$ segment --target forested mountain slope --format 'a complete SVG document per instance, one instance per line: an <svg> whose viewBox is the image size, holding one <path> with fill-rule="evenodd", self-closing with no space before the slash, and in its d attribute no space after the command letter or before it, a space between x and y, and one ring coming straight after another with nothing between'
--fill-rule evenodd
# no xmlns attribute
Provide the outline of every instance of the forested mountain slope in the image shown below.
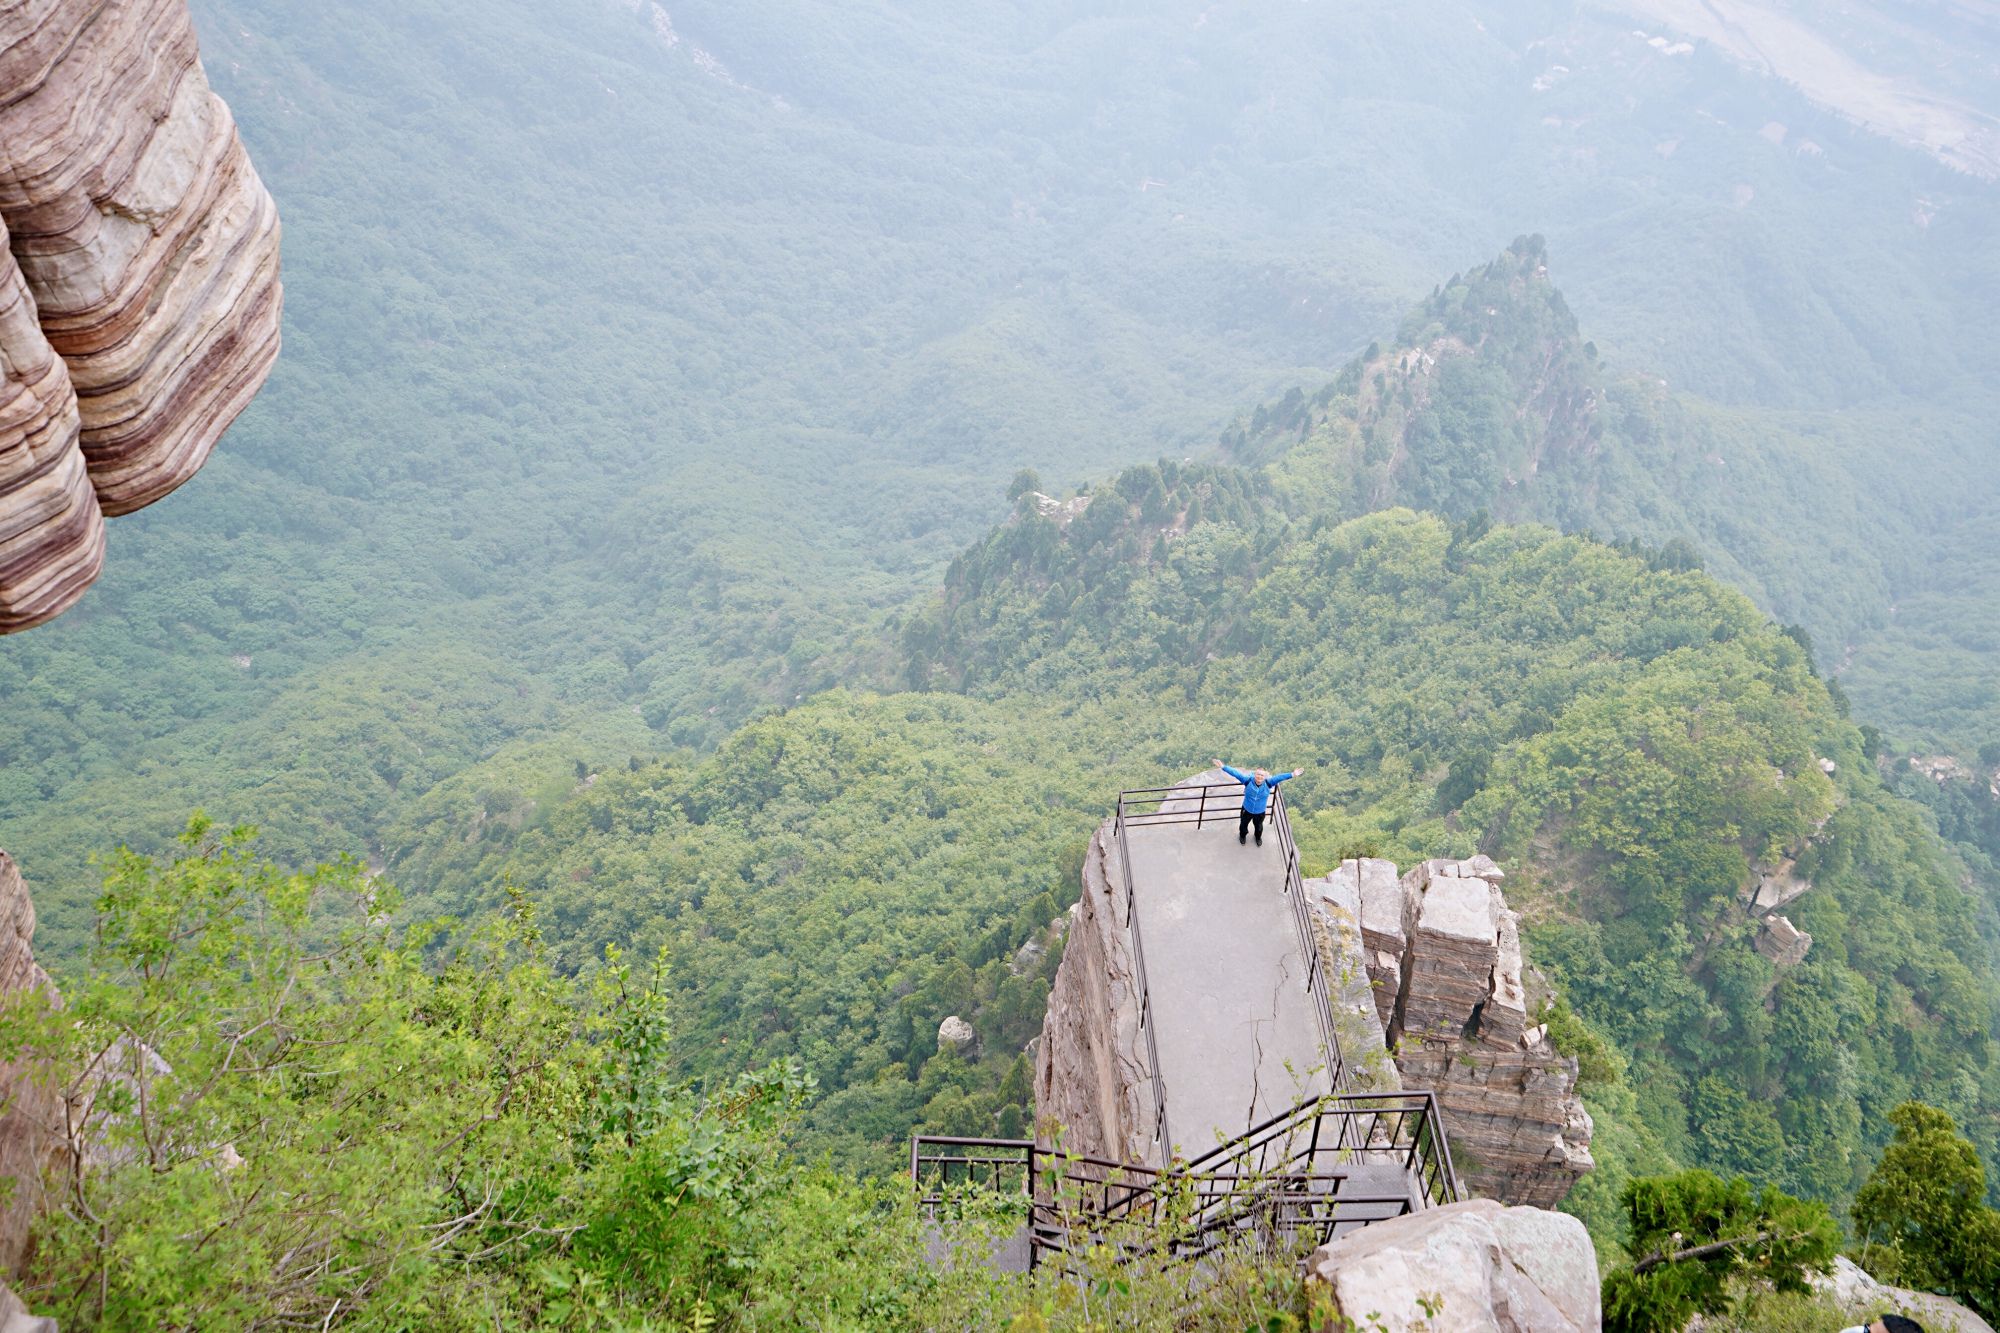
<svg viewBox="0 0 2000 1333"><path fill-rule="evenodd" d="M1894 412L1802 412L1724 406L1672 389L1654 376L1608 366L1553 284L1542 239L1531 236L1494 261L1444 283L1406 317L1386 351L1377 343L1310 398L1294 392L1223 435L1224 445L1245 461L1284 458L1273 470L1277 486L1313 512L1354 513L1396 502L1464 518L1478 511L1697 552L1713 573L1747 592L1777 619L1805 626L1836 672L1857 664L1855 687L1864 716L1915 742L1949 745L1968 755L2000 733L2000 667L1989 654L2000 589L1977 535L2000 498L1990 441L1917 406ZM1891 636L1898 660L1923 665L1893 684L1878 675Z"/></svg>
<svg viewBox="0 0 2000 1333"><path fill-rule="evenodd" d="M1209 520L1100 576L1062 554L1119 547L1078 518L1051 539L1042 519L1024 516L961 565L941 613L962 635L929 658L928 670L998 698L1036 697L1069 717L1117 716L1121 732L1152 709L1216 731L1281 765L1310 755L1301 840L1311 854L1386 847L1393 857L1479 846L1526 864L1534 954L1575 1004L1629 1059L1635 1106L1600 1088L1610 1182L1625 1159L1654 1151L1626 1137L1639 1124L1656 1128L1667 1153L1836 1200L1880 1117L1870 1088L1956 1085L1967 1120L1992 1134L1993 906L1919 810L1887 793L1842 702L1816 678L1804 649L1672 556L1645 558L1472 521L1456 527L1390 514L1315 532L1266 515L1252 531ZM1738 892L1790 856L1814 888L1785 909L1815 940L1804 967L1775 970L1756 953ZM1146 533L1217 489L1209 477L1138 471L1092 500ZM1894 1036L1875 1026L1897 1012L1929 1015ZM1073 579L1052 604L1052 568Z"/></svg>
<svg viewBox="0 0 2000 1333"><path fill-rule="evenodd" d="M1059 611L1025 564L959 587L961 615L1017 630L1045 620L1068 630L1024 658L996 659L973 696L828 694L746 728L711 756L594 775L539 828L438 822L421 853L437 907L459 915L489 904L503 879L526 890L569 962L581 965L607 945L672 952L690 1072L711 1077L776 1054L802 1055L828 1093L812 1115L815 1138L852 1162L885 1164L910 1124L969 1134L1019 1126L1027 1087L1022 1050L1046 994L1048 921L1072 897L1078 849L1115 789L1179 777L1215 752L1304 769L1291 801L1308 869L1366 850L1404 860L1488 848L1506 859L1536 958L1589 1026L1563 1029L1586 1061L1603 1165L1575 1206L1602 1225L1625 1172L1697 1161L1842 1202L1872 1157L1886 1107L1910 1094L1947 1104L1988 1151L2000 1136L2000 1093L1992 1059L1994 913L1918 809L1889 795L1801 646L1710 577L1538 527L1477 527L1397 510L1320 528L1202 518L1120 585L1108 615L1087 578ZM1777 968L1752 947L1758 928L1738 897L1759 867L1794 858L1812 888L1786 910L1815 940L1803 966ZM981 1035L974 1058L938 1051L937 1023L957 1013ZM1143 524L1146 494L1126 501L1107 488L1094 503ZM1003 531L1038 546L1048 539L1026 518ZM1190 623L1214 629L1194 652L1182 633Z"/></svg>
<svg viewBox="0 0 2000 1333"><path fill-rule="evenodd" d="M268 390L170 512L126 523L111 580L79 618L0 648L0 836L34 871L55 951L73 943L94 884L85 852L123 838L154 846L196 801L265 824L284 855L361 848L393 864L436 804L521 809L576 763L715 744L744 716L842 682L894 678L868 626L894 614L995 517L1003 479L1026 463L1059 488L1128 461L1198 449L1243 402L1327 375L1454 267L1531 227L1549 235L1571 297L1613 366L1646 367L1729 402L1882 411L1921 395L1942 423L1900 446L1916 477L1972 415L1995 350L1991 189L1869 135L1718 55L1664 52L1619 16L1558 6L1361 4L1234 11L1060 0L962 11L898 3L633 6L608 0L304 7L265 0L200 0L206 62L288 219L288 352Z"/></svg>

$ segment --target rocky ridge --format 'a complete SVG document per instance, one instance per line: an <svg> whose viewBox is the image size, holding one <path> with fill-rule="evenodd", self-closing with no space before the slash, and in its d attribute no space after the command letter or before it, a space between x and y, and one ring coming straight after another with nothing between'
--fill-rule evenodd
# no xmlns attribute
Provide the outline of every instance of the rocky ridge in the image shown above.
<svg viewBox="0 0 2000 1333"><path fill-rule="evenodd" d="M1462 1183L1475 1193L1511 1204L1553 1207L1591 1167L1591 1120L1576 1092L1577 1062L1556 1050L1544 1026L1530 1022L1517 917L1504 903L1501 868L1484 856L1464 861L1428 860L1402 876L1393 862L1368 858L1343 862L1332 874L1306 883L1350 1086L1356 1090L1428 1089L1437 1093ZM1140 1012L1141 990L1125 910L1115 825L1107 819L1089 843L1062 962L1052 987L1042 1033L1034 1045L1037 1137L1078 1153L1116 1161L1151 1162L1155 1106Z"/></svg>
<svg viewBox="0 0 2000 1333"><path fill-rule="evenodd" d="M1365 975L1374 1023L1393 1058L1393 1076L1406 1086L1434 1091L1445 1119L1461 1182L1478 1195L1514 1204L1553 1208L1594 1164L1589 1147L1593 1123L1576 1093L1577 1063L1556 1050L1545 1027L1529 1020L1517 915L1508 909L1499 886L1505 874L1489 857L1428 861L1399 876L1395 863L1377 858L1353 858L1305 887L1322 920L1323 961L1331 974L1353 982Z"/></svg>
<svg viewBox="0 0 2000 1333"><path fill-rule="evenodd" d="M0 217L9 244L0 286L0 633L40 624L74 604L102 568L105 517L129 513L168 494L198 471L221 434L260 387L278 353L280 297L277 212L243 149L227 107L207 86L185 0L35 0L0 10Z"/></svg>

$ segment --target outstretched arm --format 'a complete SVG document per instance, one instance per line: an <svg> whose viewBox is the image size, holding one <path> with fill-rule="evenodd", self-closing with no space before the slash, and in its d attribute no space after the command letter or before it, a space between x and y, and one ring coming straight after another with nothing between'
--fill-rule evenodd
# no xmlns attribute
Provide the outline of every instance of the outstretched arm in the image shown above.
<svg viewBox="0 0 2000 1333"><path fill-rule="evenodd" d="M1246 783L1250 782L1250 775L1226 764L1219 764L1223 771L1239 782Z"/></svg>
<svg viewBox="0 0 2000 1333"><path fill-rule="evenodd" d="M1275 775L1269 780L1272 786L1298 776L1300 771L1295 769L1284 773Z"/></svg>

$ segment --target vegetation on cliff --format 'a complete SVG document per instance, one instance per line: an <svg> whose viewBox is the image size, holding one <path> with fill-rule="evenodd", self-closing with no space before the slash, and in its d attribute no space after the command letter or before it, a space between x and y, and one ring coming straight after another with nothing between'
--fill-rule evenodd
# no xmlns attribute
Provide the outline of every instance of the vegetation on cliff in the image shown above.
<svg viewBox="0 0 2000 1333"><path fill-rule="evenodd" d="M911 1123L946 1132L1008 1131L1020 1125L1026 1081L1020 1046L1034 1032L1050 966L1047 926L1074 894L1075 853L1115 787L1173 780L1218 746L1305 768L1291 804L1309 863L1367 851L1404 859L1488 848L1507 858L1532 953L1574 1010L1558 1038L1591 1049L1601 1165L1574 1204L1608 1238L1627 1176L1697 1163L1844 1207L1885 1135L1887 1109L1911 1095L1949 1106L1992 1152L1990 913L1916 809L1888 794L1802 646L1706 575L1547 529L1457 524L1400 510L1315 530L1243 501L1252 528L1209 519L1125 562L1112 557L1131 535L1024 517L970 554L911 649L918 671L971 683L971 694L825 695L745 729L715 753L603 772L535 827L441 817L425 834L426 904L461 915L491 904L503 878L541 903L556 950L579 965L609 942L675 951L688 1074L717 1078L749 1059L802 1058L827 1092L808 1125L846 1163L888 1165ZM1815 887L1786 910L1815 937L1803 966L1778 968L1753 948L1757 927L1738 897L1758 865L1788 855ZM1153 493L1197 495L1210 475L1163 466L1104 489L1091 507L1140 522ZM1047 586L1071 568L1090 613L1049 614ZM938 1050L936 1024L955 1013L981 1034L974 1051ZM1096 551L1117 594L1100 597L1088 572Z"/></svg>
<svg viewBox="0 0 2000 1333"><path fill-rule="evenodd" d="M94 1152L61 1165L14 1289L67 1328L117 1330L271 1328L638 1330L856 1328L1084 1330L1103 1327L1318 1328L1289 1266L1219 1254L1195 1309L1178 1274L1101 1257L1081 1284L1047 1271L1038 1280L995 1274L985 1250L1012 1221L972 1222L945 1244L921 1222L901 1181L859 1181L800 1149L793 1131L814 1084L796 1059L749 1066L702 1088L679 1074L675 1054L690 1042L672 1019L670 956L639 965L612 948L588 980L555 967L532 909L520 898L482 924L398 924L392 896L351 861L291 872L258 859L248 830L219 831L198 815L168 857L118 856L98 904L100 944L57 1010L22 992L0 1014L0 1047L37 1060L68 1096Z"/></svg>
<svg viewBox="0 0 2000 1333"><path fill-rule="evenodd" d="M704 747L658 753L643 703L546 742L507 740L525 700L551 729L570 725L568 677L529 678L465 648L446 672L414 642L384 725L367 723L386 700L366 672L293 701L327 736L312 764L296 762L300 722L247 731L212 763L261 773L285 856L330 836L377 849L423 910L471 919L516 885L540 906L555 967L591 970L607 944L674 951L681 1075L709 1083L770 1059L799 1059L826 1093L803 1121L808 1141L846 1167L887 1168L909 1128L1009 1133L1025 1123L1028 1076L1021 1049L1037 1025L1081 840L1116 787L1172 780L1221 747L1307 768L1292 801L1307 858L1493 853L1507 859L1533 956L1567 999L1570 1041L1592 1051L1601 1166L1571 1204L1608 1240L1629 1177L1705 1165L1845 1208L1897 1102L1916 1096L1948 1108L1986 1154L2000 1142L2000 1088L1991 1055L1992 909L1965 877L1991 863L1957 857L1875 770L1882 749L1816 667L1809 643L1703 572L1687 542L1615 545L1464 511L1456 521L1399 508L1345 517L1404 497L1461 511L1496 477L1534 475L1507 511L1574 522L1639 447L1634 415L1606 418L1617 390L1582 347L1531 238L1413 312L1398 347L1364 357L1322 395L1282 401L1225 443L1244 464L1160 461L1055 504L1018 477L1015 516L953 562L942 594L903 613L891 636L851 636L841 651L907 693L821 692ZM1814 940L1802 965L1769 962L1740 898L1760 869L1783 863L1814 888L1786 911ZM974 1024L974 1047L939 1050L936 1025L954 1013ZM494 690L459 691L463 672L482 673Z"/></svg>

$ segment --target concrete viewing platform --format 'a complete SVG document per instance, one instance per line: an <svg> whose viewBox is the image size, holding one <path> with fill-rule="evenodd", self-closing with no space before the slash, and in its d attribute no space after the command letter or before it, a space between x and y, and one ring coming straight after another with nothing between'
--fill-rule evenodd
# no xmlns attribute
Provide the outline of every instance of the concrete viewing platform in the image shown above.
<svg viewBox="0 0 2000 1333"><path fill-rule="evenodd" d="M1221 774L1204 774L1183 784L1189 795L1167 797L1162 812L1192 818L1202 803L1200 787L1210 784L1202 823L1149 823L1131 819L1124 830L1155 1028L1154 1035L1175 1151L1190 1160L1331 1088L1314 999L1306 987L1307 969L1286 888L1286 861L1271 821L1267 821L1263 845L1237 843L1239 786Z"/></svg>

